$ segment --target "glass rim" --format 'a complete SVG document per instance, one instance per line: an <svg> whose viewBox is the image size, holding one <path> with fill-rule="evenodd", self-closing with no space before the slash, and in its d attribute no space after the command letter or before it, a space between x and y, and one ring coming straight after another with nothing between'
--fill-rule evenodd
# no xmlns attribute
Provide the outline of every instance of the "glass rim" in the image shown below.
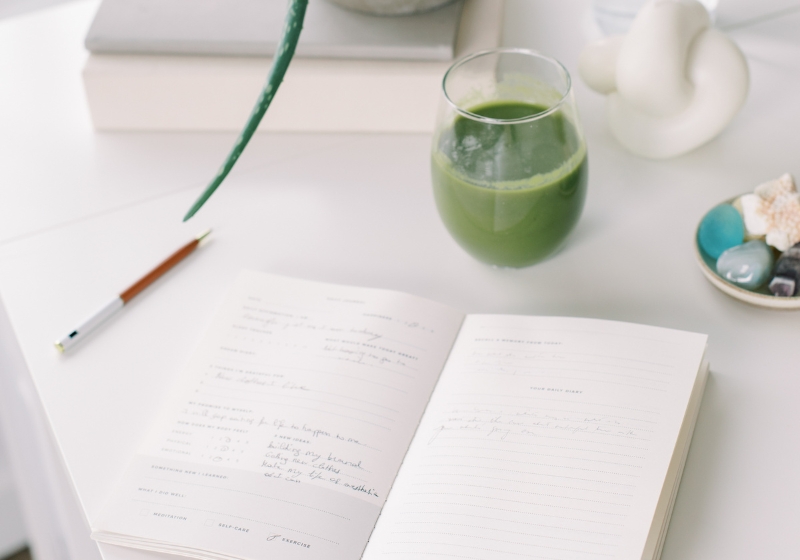
<svg viewBox="0 0 800 560"><path fill-rule="evenodd" d="M557 111L571 93L572 89L572 81L570 73L562 63L556 59L539 53L531 49L515 48L498 48L479 51L465 56L454 62L448 69L443 77L441 86L444 97L448 104L458 113L467 118L490 124L515 124L535 121L545 117ZM522 54L548 62L561 69L566 77L566 90L557 102L546 110L530 116L511 119L500 119L482 116L462 108L450 98L446 87L447 79L454 70L473 60L491 54Z"/></svg>

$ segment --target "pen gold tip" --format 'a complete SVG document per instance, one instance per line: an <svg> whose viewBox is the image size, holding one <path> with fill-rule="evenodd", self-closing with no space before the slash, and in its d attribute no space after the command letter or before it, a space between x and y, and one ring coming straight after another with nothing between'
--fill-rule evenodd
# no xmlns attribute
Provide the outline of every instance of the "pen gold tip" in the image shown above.
<svg viewBox="0 0 800 560"><path fill-rule="evenodd" d="M54 344L56 349L61 353L65 352L64 351L64 348L62 344L59 342L55 342Z"/></svg>
<svg viewBox="0 0 800 560"><path fill-rule="evenodd" d="M196 236L196 239L198 242L201 241L211 233L212 229L210 228Z"/></svg>

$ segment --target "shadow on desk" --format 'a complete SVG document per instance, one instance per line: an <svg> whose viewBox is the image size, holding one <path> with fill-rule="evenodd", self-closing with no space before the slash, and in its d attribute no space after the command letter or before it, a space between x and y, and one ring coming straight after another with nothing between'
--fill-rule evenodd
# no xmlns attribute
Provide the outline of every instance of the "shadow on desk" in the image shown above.
<svg viewBox="0 0 800 560"><path fill-rule="evenodd" d="M33 560L29 550L26 548L22 550L4 558L3 560Z"/></svg>

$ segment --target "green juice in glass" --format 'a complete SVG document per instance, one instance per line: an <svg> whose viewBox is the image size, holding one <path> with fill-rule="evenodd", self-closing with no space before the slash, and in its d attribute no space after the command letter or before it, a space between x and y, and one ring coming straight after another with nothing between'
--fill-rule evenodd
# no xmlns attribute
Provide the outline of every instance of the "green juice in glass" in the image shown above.
<svg viewBox="0 0 800 560"><path fill-rule="evenodd" d="M438 210L449 232L465 250L479 260L499 266L524 267L540 261L559 248L579 219L585 201L588 169L585 145L578 131L559 110L538 119L508 123L486 122L459 115L434 141L432 160L433 189ZM546 107L522 102L498 101L472 107L469 112L480 116L503 121L529 117L547 111Z"/></svg>

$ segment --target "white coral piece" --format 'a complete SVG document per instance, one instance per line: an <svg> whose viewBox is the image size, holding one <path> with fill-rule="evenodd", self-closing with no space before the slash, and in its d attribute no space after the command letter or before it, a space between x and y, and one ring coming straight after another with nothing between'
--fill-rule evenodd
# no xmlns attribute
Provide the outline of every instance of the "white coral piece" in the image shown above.
<svg viewBox="0 0 800 560"><path fill-rule="evenodd" d="M780 251L784 251L800 241L800 194L791 175L787 173L777 179L760 185L755 189L755 193L742 196L740 202L748 237L766 237L766 242Z"/></svg>

